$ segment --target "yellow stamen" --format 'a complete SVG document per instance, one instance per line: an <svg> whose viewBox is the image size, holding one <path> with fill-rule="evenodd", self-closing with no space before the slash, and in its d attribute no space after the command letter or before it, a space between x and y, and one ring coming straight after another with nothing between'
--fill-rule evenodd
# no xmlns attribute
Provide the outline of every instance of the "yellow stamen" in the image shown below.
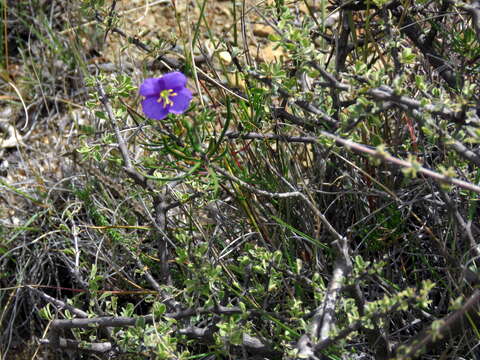
<svg viewBox="0 0 480 360"><path fill-rule="evenodd" d="M177 96L178 94L174 92L173 93L173 89L168 89L161 91L159 97L157 101L159 103L163 102L163 106L164 108L168 105L173 105L173 100L172 102L171 97Z"/></svg>

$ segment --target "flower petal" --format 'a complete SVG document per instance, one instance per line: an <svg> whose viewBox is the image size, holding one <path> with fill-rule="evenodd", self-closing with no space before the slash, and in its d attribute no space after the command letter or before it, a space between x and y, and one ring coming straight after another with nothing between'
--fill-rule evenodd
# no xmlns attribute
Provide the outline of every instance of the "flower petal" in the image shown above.
<svg viewBox="0 0 480 360"><path fill-rule="evenodd" d="M163 102L159 103L157 100L157 97L147 97L142 103L142 108L144 113L150 118L157 120L162 120L168 115L170 106L166 106L166 107L163 106Z"/></svg>
<svg viewBox="0 0 480 360"><path fill-rule="evenodd" d="M144 80L144 81L141 85L139 91L140 95L147 97L152 96L156 96L157 98L162 90L163 90L162 85L161 78L148 78Z"/></svg>
<svg viewBox="0 0 480 360"><path fill-rule="evenodd" d="M188 88L184 88L179 91L178 91L176 96L169 97L171 98L170 99L173 103L170 108L169 111L175 114L179 114L183 113L187 109L192 98L192 94L190 90Z"/></svg>
<svg viewBox="0 0 480 360"><path fill-rule="evenodd" d="M187 82L187 79L183 73L179 72L172 72L164 75L160 78L161 82L162 90L167 89L180 90L180 89L185 87Z"/></svg>

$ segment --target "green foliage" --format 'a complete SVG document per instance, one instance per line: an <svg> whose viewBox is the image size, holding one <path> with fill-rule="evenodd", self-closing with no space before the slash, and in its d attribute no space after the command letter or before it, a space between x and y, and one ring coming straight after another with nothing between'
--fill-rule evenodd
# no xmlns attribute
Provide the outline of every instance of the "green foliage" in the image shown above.
<svg viewBox="0 0 480 360"><path fill-rule="evenodd" d="M112 356L136 359L284 358L305 357L348 359L357 356L404 359L419 356L442 359L453 351L467 358L479 337L476 328L464 328L461 340L448 332L448 318L475 294L464 270L477 274L478 202L478 74L479 40L473 23L466 20L466 9L450 2L418 2L401 8L388 1L347 2L338 8L326 1L297 3L279 2L256 4L257 13L237 2L217 5L230 14L228 29L221 32L210 18L215 12L208 1L165 7L165 22L154 35L141 21L131 22L127 11L114 1L84 0L66 8L68 21L53 7L48 10L35 2L35 15L19 1L16 22L30 33L33 42L21 41L17 60L25 73L14 82L28 101L30 125L19 116L12 123L26 143L10 149L20 173L0 179L0 185L11 208L1 209L0 238L0 322L3 334L21 334L24 324L36 325L35 336L47 336L51 321L83 317L131 320L128 325L104 327L101 322L62 330L61 336L75 343L80 352L110 342ZM188 111L155 121L142 114L138 87L143 79L176 70L186 73L194 97ZM250 41L261 51L278 54L262 60L254 54ZM54 144L54 153L40 160L34 157L52 150L42 144ZM2 31L0 63L3 67L6 40ZM48 141L34 142L40 131ZM0 349L8 352L9 340Z"/></svg>

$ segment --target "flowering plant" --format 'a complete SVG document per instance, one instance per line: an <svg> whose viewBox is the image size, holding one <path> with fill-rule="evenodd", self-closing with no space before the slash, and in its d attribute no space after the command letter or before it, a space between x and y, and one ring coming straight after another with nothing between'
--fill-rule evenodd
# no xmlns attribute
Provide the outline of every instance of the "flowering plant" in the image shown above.
<svg viewBox="0 0 480 360"><path fill-rule="evenodd" d="M164 119L169 113L180 114L186 111L192 98L192 92L186 87L187 79L183 73L179 72L172 72L166 74L159 78L147 78L142 84L139 93L146 98L142 103L143 112L149 117L153 119L160 120Z"/></svg>

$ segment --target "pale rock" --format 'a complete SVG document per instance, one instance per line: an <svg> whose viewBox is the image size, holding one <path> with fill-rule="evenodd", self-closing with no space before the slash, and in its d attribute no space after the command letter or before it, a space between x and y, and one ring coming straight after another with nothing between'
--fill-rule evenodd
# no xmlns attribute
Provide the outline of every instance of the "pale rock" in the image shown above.
<svg viewBox="0 0 480 360"><path fill-rule="evenodd" d="M215 47L213 43L210 39L208 39L204 41L204 47L209 57L212 57L215 51Z"/></svg>
<svg viewBox="0 0 480 360"><path fill-rule="evenodd" d="M270 26L262 24L255 24L253 28L253 34L259 37L263 37L265 38L267 37L271 34L273 34L273 30Z"/></svg>
<svg viewBox="0 0 480 360"><path fill-rule="evenodd" d="M328 16L327 17L324 22L325 27L330 28L331 28L336 25L340 18L340 12L336 12Z"/></svg>
<svg viewBox="0 0 480 360"><path fill-rule="evenodd" d="M272 43L268 43L265 47L260 49L259 54L259 56L260 60L269 63L279 60L280 57L285 54L284 50L280 47L275 48L276 44Z"/></svg>
<svg viewBox="0 0 480 360"><path fill-rule="evenodd" d="M8 124L3 124L0 128L1 129L2 129L6 136L4 138L0 137L0 148L13 148L23 144L22 142L22 138L21 136L12 125L7 123Z"/></svg>
<svg viewBox="0 0 480 360"><path fill-rule="evenodd" d="M232 62L232 58L229 52L227 51L220 51L218 55L221 61L224 65L228 65Z"/></svg>

